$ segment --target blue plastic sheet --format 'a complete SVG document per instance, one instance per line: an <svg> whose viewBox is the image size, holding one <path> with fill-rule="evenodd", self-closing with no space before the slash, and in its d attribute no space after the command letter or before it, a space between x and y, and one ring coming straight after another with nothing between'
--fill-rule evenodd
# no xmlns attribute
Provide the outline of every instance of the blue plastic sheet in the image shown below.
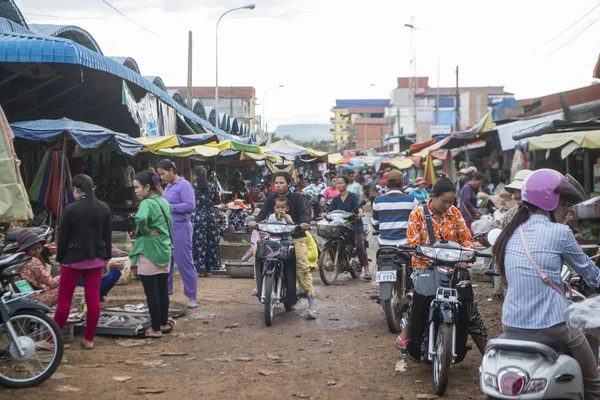
<svg viewBox="0 0 600 400"><path fill-rule="evenodd" d="M98 148L107 141L113 150L125 155L134 156L138 154L144 147L143 145L132 138L128 135L122 133L118 133L100 126L79 121L75 121L68 119L60 119L56 120L40 120L16 122L10 125L16 137L34 141L53 142L60 139L64 134L68 134L82 149L93 149Z"/></svg>

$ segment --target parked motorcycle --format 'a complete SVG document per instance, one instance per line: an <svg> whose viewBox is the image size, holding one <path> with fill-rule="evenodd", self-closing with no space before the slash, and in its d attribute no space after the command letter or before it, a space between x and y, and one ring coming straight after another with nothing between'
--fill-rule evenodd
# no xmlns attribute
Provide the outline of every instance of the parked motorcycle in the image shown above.
<svg viewBox="0 0 600 400"><path fill-rule="evenodd" d="M412 306L409 312L411 335L411 339L408 345L408 353L412 359L433 363L433 389L436 394L443 395L448 387L451 365L462 361L466 355L469 326L473 296L472 288L468 269L457 265L461 263L472 263L479 257L489 257L489 254L482 254L473 249L465 248L454 242L438 242L433 245L408 246L402 245L396 246L401 250L413 252L418 256L427 258L433 261L433 266L423 271L415 285Z"/></svg>
<svg viewBox="0 0 600 400"><path fill-rule="evenodd" d="M337 210L327 213L325 217L318 220L317 225L317 231L318 235L326 239L320 254L318 262L318 267L320 276L324 284L329 285L333 285L339 273L349 272L354 279L359 278L362 272L362 266L359 262L353 236L349 234L348 229L354 229L354 223L357 217L356 212L359 208L365 205L366 201L362 200L353 212L348 212ZM365 247L368 247L367 237L370 232L371 228L368 224L364 224L365 238Z"/></svg>
<svg viewBox="0 0 600 400"><path fill-rule="evenodd" d="M256 224L256 229L269 235L258 242L255 256L257 292L259 299L264 305L264 318L266 326L271 326L274 317L276 304L283 302L286 311L292 311L299 298L296 293L296 263L295 250L291 234L302 229L299 225L288 225L283 222L272 222Z"/></svg>
<svg viewBox="0 0 600 400"><path fill-rule="evenodd" d="M393 333L401 333L403 326L403 318L408 311L409 305L412 299L412 294L409 293L412 288L412 283L410 276L412 271L411 264L411 258L409 254L395 247L391 247L384 246L379 249L377 253L377 264L376 281L380 286L379 301L383 307L388 328Z"/></svg>
<svg viewBox="0 0 600 400"><path fill-rule="evenodd" d="M24 231L31 231L36 234L47 242L52 241L53 237L54 231L51 227L46 225L41 226L11 229L6 232L2 254L12 254L16 252L19 248L18 239L19 235Z"/></svg>
<svg viewBox="0 0 600 400"><path fill-rule="evenodd" d="M22 388L36 386L48 379L56 370L61 363L63 352L63 340L62 333L54 321L45 314L51 309L31 299L31 295L39 292L34 292L26 281L21 294L14 291L11 279L19 273L20 269L28 260L23 257L23 252L11 255L0 257L0 385L13 388Z"/></svg>

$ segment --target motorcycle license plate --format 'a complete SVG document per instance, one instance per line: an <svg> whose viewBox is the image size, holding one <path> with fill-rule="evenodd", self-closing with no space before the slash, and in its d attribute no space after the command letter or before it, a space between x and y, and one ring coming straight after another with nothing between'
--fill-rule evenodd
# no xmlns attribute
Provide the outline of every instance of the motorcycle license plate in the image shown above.
<svg viewBox="0 0 600 400"><path fill-rule="evenodd" d="M30 284L25 280L18 280L20 281L16 281L15 284L21 293L30 293L34 291Z"/></svg>
<svg viewBox="0 0 600 400"><path fill-rule="evenodd" d="M388 271L377 271L376 274L376 281L377 283L386 282L396 282L396 278L397 272L396 270L392 270Z"/></svg>

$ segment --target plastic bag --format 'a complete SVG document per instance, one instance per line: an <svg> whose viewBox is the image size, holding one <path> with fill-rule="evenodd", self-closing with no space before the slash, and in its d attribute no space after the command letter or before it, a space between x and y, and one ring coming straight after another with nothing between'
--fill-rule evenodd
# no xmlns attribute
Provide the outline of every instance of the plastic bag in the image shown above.
<svg viewBox="0 0 600 400"><path fill-rule="evenodd" d="M484 215L478 220L472 222L471 229L473 235L476 235L483 232L487 232L493 228L493 217L489 215Z"/></svg>
<svg viewBox="0 0 600 400"><path fill-rule="evenodd" d="M572 303L563 313L565 320L569 326L600 337L600 296L596 296L577 303Z"/></svg>

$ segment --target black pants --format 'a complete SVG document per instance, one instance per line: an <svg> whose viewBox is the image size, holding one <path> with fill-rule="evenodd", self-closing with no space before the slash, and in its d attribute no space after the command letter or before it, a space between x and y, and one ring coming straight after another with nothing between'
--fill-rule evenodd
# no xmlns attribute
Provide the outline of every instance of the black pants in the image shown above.
<svg viewBox="0 0 600 400"><path fill-rule="evenodd" d="M141 275L141 279L146 297L147 300L153 331L160 331L161 326L167 325L169 304L168 285L168 273L162 273L164 274L150 275Z"/></svg>

